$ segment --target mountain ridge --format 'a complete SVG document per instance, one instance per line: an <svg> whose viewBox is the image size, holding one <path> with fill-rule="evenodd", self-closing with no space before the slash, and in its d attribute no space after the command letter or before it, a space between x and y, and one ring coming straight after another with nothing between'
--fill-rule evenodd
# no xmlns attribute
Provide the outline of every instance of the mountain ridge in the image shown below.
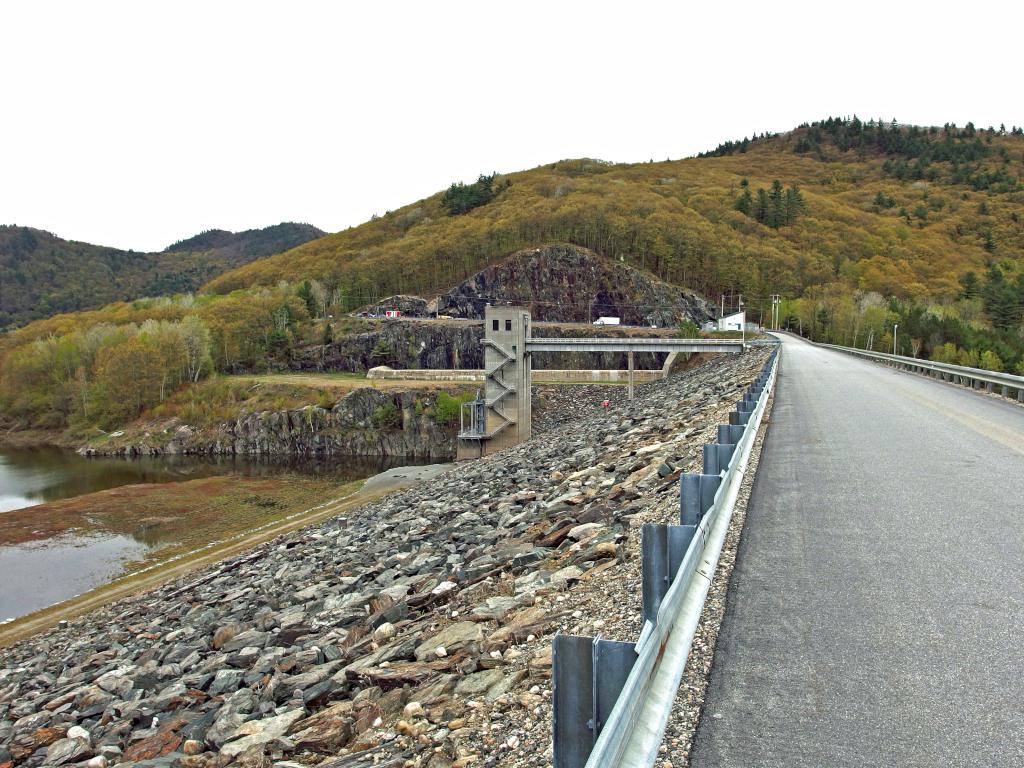
<svg viewBox="0 0 1024 768"><path fill-rule="evenodd" d="M44 229L12 225L0 225L0 328L17 326L61 312L92 309L120 300L132 300L150 296L193 291L218 274L253 260L276 253L325 234L311 225L286 222L265 228L237 233L216 230L216 240L203 233L179 242L160 252L137 252L62 238Z"/></svg>

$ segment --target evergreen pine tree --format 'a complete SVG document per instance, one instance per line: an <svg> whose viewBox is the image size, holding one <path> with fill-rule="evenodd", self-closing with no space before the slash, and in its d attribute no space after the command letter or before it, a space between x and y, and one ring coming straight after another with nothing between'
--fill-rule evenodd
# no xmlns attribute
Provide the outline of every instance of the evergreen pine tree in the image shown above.
<svg viewBox="0 0 1024 768"><path fill-rule="evenodd" d="M763 224L767 223L769 208L768 192L764 189L760 187L757 191L756 202L754 209L754 219Z"/></svg>
<svg viewBox="0 0 1024 768"><path fill-rule="evenodd" d="M783 224L785 216L784 207L784 193L782 185L779 180L774 180L769 195L768 225L776 229Z"/></svg>
<svg viewBox="0 0 1024 768"><path fill-rule="evenodd" d="M736 199L734 208L747 216L751 216L754 206L754 200L749 188L746 188Z"/></svg>

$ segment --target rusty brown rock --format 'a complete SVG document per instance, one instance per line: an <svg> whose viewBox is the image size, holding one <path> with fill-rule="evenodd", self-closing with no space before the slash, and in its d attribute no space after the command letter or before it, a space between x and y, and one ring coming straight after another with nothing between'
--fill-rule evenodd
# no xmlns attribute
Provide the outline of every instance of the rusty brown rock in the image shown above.
<svg viewBox="0 0 1024 768"><path fill-rule="evenodd" d="M292 726L290 738L298 749L324 753L331 753L346 745L355 733L354 704L350 699L333 705L311 716L299 721Z"/></svg>
<svg viewBox="0 0 1024 768"><path fill-rule="evenodd" d="M531 677L536 678L550 678L551 674L552 658L552 653L551 646L549 645L535 653L528 663L528 669Z"/></svg>
<svg viewBox="0 0 1024 768"><path fill-rule="evenodd" d="M63 726L53 726L38 729L31 734L31 738L35 741L36 747L48 746L59 739L64 738L67 734L67 728Z"/></svg>
<svg viewBox="0 0 1024 768"><path fill-rule="evenodd" d="M220 628L215 633L212 640L212 646L215 650L219 650L222 646L230 641L238 634L241 628L240 624L231 624Z"/></svg>
<svg viewBox="0 0 1024 768"><path fill-rule="evenodd" d="M559 546L568 536L569 532L576 523L573 518L564 518L552 529L550 529L543 535L537 539L536 543L540 546L548 548L554 548Z"/></svg>
<svg viewBox="0 0 1024 768"><path fill-rule="evenodd" d="M512 642L524 640L530 634L540 635L550 623L564 614L548 615L542 607L530 607L516 613L510 617L505 625L494 632L488 637L485 645L486 649L500 649Z"/></svg>
<svg viewBox="0 0 1024 768"><path fill-rule="evenodd" d="M620 549L613 541L604 541L586 549L573 558L574 562L584 562L619 557Z"/></svg>
<svg viewBox="0 0 1024 768"><path fill-rule="evenodd" d="M152 759L163 756L176 750L182 744L182 736L169 730L164 730L134 743L125 750L123 757L123 762L134 762Z"/></svg>
<svg viewBox="0 0 1024 768"><path fill-rule="evenodd" d="M353 727L354 734L361 735L375 726L383 717L383 712L380 707L375 704L369 704L358 711Z"/></svg>
<svg viewBox="0 0 1024 768"><path fill-rule="evenodd" d="M388 689L405 685L420 685L438 674L455 668L458 659L452 658L447 658L432 662L394 662L385 668L381 667L361 668L346 671L349 676Z"/></svg>

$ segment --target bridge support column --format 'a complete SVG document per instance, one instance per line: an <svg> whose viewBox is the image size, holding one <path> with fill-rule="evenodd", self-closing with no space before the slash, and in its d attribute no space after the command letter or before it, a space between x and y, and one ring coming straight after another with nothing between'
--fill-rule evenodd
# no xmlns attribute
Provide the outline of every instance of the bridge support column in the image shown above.
<svg viewBox="0 0 1024 768"><path fill-rule="evenodd" d="M628 400L634 400L634 377L635 367L634 352L630 351L627 353L628 359Z"/></svg>

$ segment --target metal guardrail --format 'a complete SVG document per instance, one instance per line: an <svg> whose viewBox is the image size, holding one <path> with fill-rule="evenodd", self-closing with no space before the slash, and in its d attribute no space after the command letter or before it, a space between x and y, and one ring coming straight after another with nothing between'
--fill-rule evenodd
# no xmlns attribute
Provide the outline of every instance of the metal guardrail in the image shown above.
<svg viewBox="0 0 1024 768"><path fill-rule="evenodd" d="M680 476L680 525L644 524L642 531L642 586L644 625L636 644L560 634L553 640L554 768L614 768L653 766L727 532L761 418L774 384L779 352L776 348L726 424L719 426L717 443L705 445L703 473Z"/></svg>
<svg viewBox="0 0 1024 768"><path fill-rule="evenodd" d="M1002 395L1009 397L1011 392L1015 390L1019 401L1024 402L1024 376L992 371L885 353L869 351L829 344L817 345L856 356L887 364L894 367L938 378L975 389L981 387L990 393L1000 386Z"/></svg>

